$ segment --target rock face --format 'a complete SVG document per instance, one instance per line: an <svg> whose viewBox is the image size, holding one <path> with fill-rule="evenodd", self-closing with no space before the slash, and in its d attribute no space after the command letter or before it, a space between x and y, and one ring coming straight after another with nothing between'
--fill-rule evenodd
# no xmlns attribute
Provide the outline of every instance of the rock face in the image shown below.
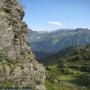
<svg viewBox="0 0 90 90"><path fill-rule="evenodd" d="M18 0L0 0L0 88L23 88L30 87L34 90L45 90L44 82L45 76L45 70L42 64L39 64L35 59L35 57L32 52L30 47L28 45L27 37L28 29L27 25L22 21L24 14L23 8L20 5Z"/></svg>

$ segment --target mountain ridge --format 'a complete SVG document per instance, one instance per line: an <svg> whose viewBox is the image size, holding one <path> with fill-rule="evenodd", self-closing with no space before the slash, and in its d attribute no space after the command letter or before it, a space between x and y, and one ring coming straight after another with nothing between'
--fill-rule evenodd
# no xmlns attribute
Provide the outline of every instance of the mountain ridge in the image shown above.
<svg viewBox="0 0 90 90"><path fill-rule="evenodd" d="M46 52L51 53L57 53L59 51L69 47L80 46L85 45L90 43L90 29L78 28L77 29L59 30L52 32L46 32L40 33L37 31L31 31L31 33L29 37L29 41L33 52L35 51L39 52L43 52L48 53Z"/></svg>

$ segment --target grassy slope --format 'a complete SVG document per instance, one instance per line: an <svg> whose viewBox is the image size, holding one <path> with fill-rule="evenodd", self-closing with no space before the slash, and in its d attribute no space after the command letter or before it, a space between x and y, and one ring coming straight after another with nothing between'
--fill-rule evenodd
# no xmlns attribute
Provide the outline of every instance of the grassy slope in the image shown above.
<svg viewBox="0 0 90 90"><path fill-rule="evenodd" d="M90 56L89 58L90 54L90 47L88 44L88 46L76 48L68 49L65 51L64 49L64 52L60 53L62 52L60 52L49 60L49 64L48 65L46 74L47 74L46 82L45 82L47 90L90 90L90 80L87 80L89 79L85 76L90 75Z"/></svg>

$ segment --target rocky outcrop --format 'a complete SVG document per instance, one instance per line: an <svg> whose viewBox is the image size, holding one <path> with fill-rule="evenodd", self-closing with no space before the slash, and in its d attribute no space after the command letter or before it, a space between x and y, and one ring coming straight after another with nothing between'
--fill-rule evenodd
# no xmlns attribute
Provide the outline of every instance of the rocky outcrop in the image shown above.
<svg viewBox="0 0 90 90"><path fill-rule="evenodd" d="M45 76L45 70L42 64L39 64L35 59L35 57L32 52L30 47L28 45L27 36L28 30L28 26L22 21L24 14L23 8L20 5L18 0L0 0L0 88L23 88L30 87L34 90L45 90L44 82Z"/></svg>

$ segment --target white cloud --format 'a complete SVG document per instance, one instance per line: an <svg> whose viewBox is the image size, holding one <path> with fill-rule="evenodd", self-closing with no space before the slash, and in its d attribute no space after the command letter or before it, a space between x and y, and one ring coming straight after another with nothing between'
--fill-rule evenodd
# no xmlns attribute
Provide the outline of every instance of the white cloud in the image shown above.
<svg viewBox="0 0 90 90"><path fill-rule="evenodd" d="M42 25L40 25L30 26L32 30L37 31L50 31L57 30L63 28L64 28L64 24L60 23L62 22L55 21L51 21L46 24Z"/></svg>
<svg viewBox="0 0 90 90"><path fill-rule="evenodd" d="M63 26L64 25L60 22L51 21L49 22L48 23L48 24L53 25Z"/></svg>

